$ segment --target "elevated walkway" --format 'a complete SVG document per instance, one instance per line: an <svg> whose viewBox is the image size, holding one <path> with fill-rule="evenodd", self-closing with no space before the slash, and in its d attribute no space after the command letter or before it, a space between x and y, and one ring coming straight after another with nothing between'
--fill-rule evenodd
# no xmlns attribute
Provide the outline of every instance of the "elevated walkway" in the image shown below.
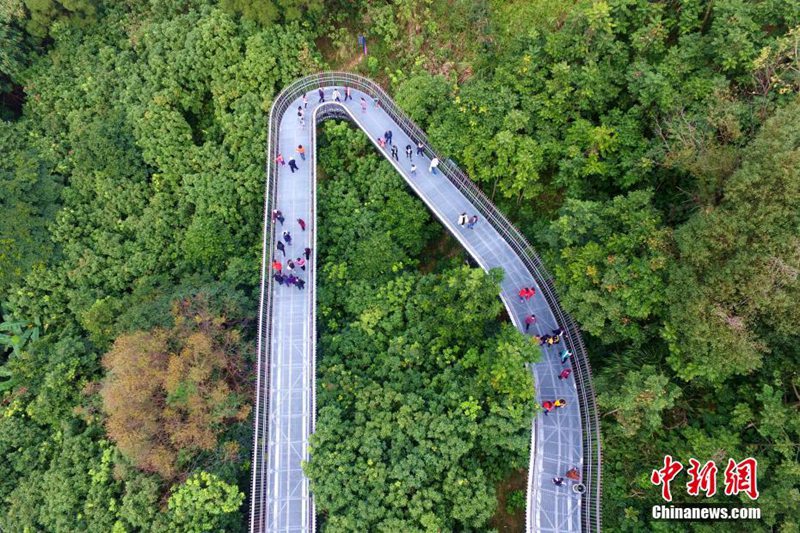
<svg viewBox="0 0 800 533"><path fill-rule="evenodd" d="M566 407L532 419L532 437L527 500L527 531L532 532L600 531L601 453L598 422L589 366L579 330L559 306L551 278L528 242L452 161L442 161L435 176L428 167L435 154L423 132L406 116L377 84L355 74L331 72L301 78L285 89L273 103L269 123L261 295L259 317L255 427L250 518L250 531L314 531L316 527L313 500L301 463L308 460L308 441L315 424L316 282L316 123L331 118L347 119L362 129L422 200L484 270L499 267L505 271L500 296L515 326L524 332L524 317L532 313L538 317L529 334L549 334L556 326L567 330L562 343L544 350L541 363L532 365L537 401L566 399ZM271 277L271 261L300 257L305 247L313 249L306 271L294 270L307 282L304 290L277 285ZM574 467L581 473L580 493L573 490L574 482L557 487L550 480ZM568 380L557 379L563 368L558 353L566 347L574 354L569 363L573 372ZM400 154L397 161L390 156L389 146L382 150L376 142L389 129ZM463 212L481 218L473 230L458 225L458 215ZM293 236L285 257L275 248L285 230ZM523 303L517 295L519 288L536 286L536 296ZM274 160L280 152L287 162L293 155L299 168L294 172ZM308 100L303 125L296 114L305 93ZM270 212L278 208L286 218L283 224L271 221ZM403 151L409 143L414 149L413 161L408 160ZM299 144L307 149L304 161L294 152ZM425 145L423 156L415 153L418 140ZM333 102L333 89L340 91L342 102ZM351 88L352 99L345 101L345 85ZM319 103L318 88L324 89L325 103ZM304 232L296 221L300 217L307 223ZM416 177L411 175L411 162L417 165ZM361 108L362 96L367 102L366 111Z"/></svg>

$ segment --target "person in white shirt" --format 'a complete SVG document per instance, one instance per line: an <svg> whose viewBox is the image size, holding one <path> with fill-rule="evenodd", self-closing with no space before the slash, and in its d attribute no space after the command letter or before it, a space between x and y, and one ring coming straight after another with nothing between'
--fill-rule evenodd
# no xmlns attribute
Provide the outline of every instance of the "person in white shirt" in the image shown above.
<svg viewBox="0 0 800 533"><path fill-rule="evenodd" d="M431 161L429 169L430 172L435 175L437 173L436 170L439 164L439 159L435 156Z"/></svg>

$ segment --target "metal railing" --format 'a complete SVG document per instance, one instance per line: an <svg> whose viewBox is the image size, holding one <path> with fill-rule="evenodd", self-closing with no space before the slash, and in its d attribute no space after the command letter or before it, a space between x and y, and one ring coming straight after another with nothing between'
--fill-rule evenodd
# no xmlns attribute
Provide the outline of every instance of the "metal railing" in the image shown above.
<svg viewBox="0 0 800 533"><path fill-rule="evenodd" d="M258 374L260 379L264 359L268 370L271 308L271 276L265 274L272 261L275 237L270 215L273 206L277 173L276 165L278 128L280 120L290 104L306 93L321 88L349 86L371 96L375 102L369 104L380 106L410 138L423 143L425 155L430 158L436 157L440 159L439 169L478 210L517 254L540 287L545 299L557 320L567 332L565 343L573 354L571 362L579 398L584 459L582 481L586 488L581 509L582 526L585 531L601 530L602 456L599 421L591 377L591 371L585 347L578 328L570 316L561 308L551 276L529 242L452 160L445 160L432 149L426 134L401 110L381 87L367 78L348 72L325 72L307 76L297 80L283 90L274 101L270 112L267 151L267 184L265 196L265 219L264 242L265 248L269 237L269 262L262 266L261 299L259 317L258 352ZM263 436L262 443L267 443L267 426L259 427L260 410L268 411L268 393L257 380L253 470L253 478L250 525L253 532L254 523L260 523L264 494L264 474L258 474L258 468L263 469L263 457L259 458L259 430ZM350 119L345 113L337 113L330 108L329 112L321 113L317 119L338 118ZM261 495L261 501L256 501L256 495ZM266 249L261 261L266 259Z"/></svg>
<svg viewBox="0 0 800 533"><path fill-rule="evenodd" d="M271 109L268 124L268 140L266 150L266 181L264 201L264 222L258 329L257 334L255 405L254 414L254 437L250 501L250 532L255 531L259 524L263 523L263 506L266 501L266 447L268 442L269 382L271 335L272 290L271 265L273 260L274 238L274 230L271 218L272 207L275 203L277 173L274 167L274 159L271 155L277 142L279 119L283 111L276 115L277 98Z"/></svg>

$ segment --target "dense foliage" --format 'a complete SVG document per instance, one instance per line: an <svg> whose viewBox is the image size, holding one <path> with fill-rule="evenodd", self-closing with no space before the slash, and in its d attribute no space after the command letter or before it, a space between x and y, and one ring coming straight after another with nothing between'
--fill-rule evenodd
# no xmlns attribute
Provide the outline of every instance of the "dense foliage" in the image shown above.
<svg viewBox="0 0 800 533"><path fill-rule="evenodd" d="M164 384L167 374L150 371L156 396L196 406L218 436L212 447L176 446L161 476L136 467L150 438L115 442L108 388L115 378L101 365L119 355L133 358L197 348L216 377L226 368L247 369L259 271L266 115L275 92L299 75L327 67L359 70L386 85L442 151L461 165L536 244L551 269L565 306L584 328L595 372L605 451L604 527L615 532L674 529L648 517L661 496L648 477L668 453L682 460L757 457L764 527L792 532L800 525L798 293L800 289L800 164L800 9L796 1L500 0L257 0L121 0L7 0L0 5L0 350L0 529L10 531L196 531L241 529L251 433L230 409L207 418L203 406L218 382L243 395L249 378ZM484 529L495 507L494 484L525 459L531 385L519 366L534 356L499 319L495 278L462 268L422 205L371 155L364 138L337 124L326 128L319 168L329 176L320 183L320 408L314 460L308 467L329 529ZM225 320L201 332L172 314L174 304L207 301L205 316ZM682 523L685 530L737 530L741 523ZM370 53L362 57L356 35L366 34ZM166 404L142 411L161 418ZM711 502L736 502L719 494Z"/></svg>

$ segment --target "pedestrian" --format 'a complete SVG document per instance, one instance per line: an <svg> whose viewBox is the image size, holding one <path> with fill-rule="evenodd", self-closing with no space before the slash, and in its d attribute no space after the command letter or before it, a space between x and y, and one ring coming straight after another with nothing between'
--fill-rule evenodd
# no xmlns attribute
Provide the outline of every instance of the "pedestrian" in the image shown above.
<svg viewBox="0 0 800 533"><path fill-rule="evenodd" d="M305 222L302 218L298 218L297 221L300 226L302 231L305 231L306 227L306 223Z"/></svg>
<svg viewBox="0 0 800 533"><path fill-rule="evenodd" d="M580 475L577 469L578 468L572 467L565 474L568 479L575 481L579 481L580 479Z"/></svg>
<svg viewBox="0 0 800 533"><path fill-rule="evenodd" d="M564 483L564 478L562 477L554 477L553 479L552 477L552 482L557 486L562 486Z"/></svg>
<svg viewBox="0 0 800 533"><path fill-rule="evenodd" d="M412 148L410 144L407 144L405 148L405 152L408 159L411 160L412 160L412 156L413 152Z"/></svg>
<svg viewBox="0 0 800 533"><path fill-rule="evenodd" d="M557 408L561 408L565 406L566 406L566 401L563 399L559 399L554 402L554 407Z"/></svg>
<svg viewBox="0 0 800 533"><path fill-rule="evenodd" d="M300 257L296 259L296 263L301 269L301 270L305 271L306 260L301 257Z"/></svg>
<svg viewBox="0 0 800 533"><path fill-rule="evenodd" d="M299 290L303 290L305 285L305 281L299 278L297 278L296 281L296 285Z"/></svg>
<svg viewBox="0 0 800 533"><path fill-rule="evenodd" d="M283 234L283 239L287 242L285 243L291 245L291 237L290 232L286 231L284 231Z"/></svg>
<svg viewBox="0 0 800 533"><path fill-rule="evenodd" d="M295 263L290 259L287 262L287 271L291 272L293 271L295 267Z"/></svg>
<svg viewBox="0 0 800 533"><path fill-rule="evenodd" d="M549 335L544 335L540 337L540 346L544 346L548 341L550 337Z"/></svg>
<svg viewBox="0 0 800 533"><path fill-rule="evenodd" d="M318 89L319 99L319 103L321 103L325 102L324 92L325 91L321 88Z"/></svg>
<svg viewBox="0 0 800 533"><path fill-rule="evenodd" d="M399 161L398 154L398 149L396 145L392 145L391 152L392 157L396 160Z"/></svg>
<svg viewBox="0 0 800 533"><path fill-rule="evenodd" d="M272 263L272 267L275 271L280 272L281 272L282 268L282 264L280 261L274 260Z"/></svg>
<svg viewBox="0 0 800 533"><path fill-rule="evenodd" d="M384 137L380 137L378 140L378 145L379 143L380 148L385 149L386 145L386 141Z"/></svg>
<svg viewBox="0 0 800 533"><path fill-rule="evenodd" d="M558 377L559 377L559 380L568 379L571 373L571 369L567 368L563 370L562 370Z"/></svg>
<svg viewBox="0 0 800 533"><path fill-rule="evenodd" d="M557 337L553 336L548 336L547 342L548 346L552 346L555 344L556 344Z"/></svg>
<svg viewBox="0 0 800 533"><path fill-rule="evenodd" d="M473 215L469 220L469 222L466 226L470 229L474 229L475 224L478 222L478 217L477 215Z"/></svg>
<svg viewBox="0 0 800 533"><path fill-rule="evenodd" d="M286 163L281 153L278 153L276 158L275 159L276 162L283 166L283 165L287 164Z"/></svg>
<svg viewBox="0 0 800 533"><path fill-rule="evenodd" d="M422 142L421 141L417 143L417 155L423 155L424 153L424 146Z"/></svg>
<svg viewBox="0 0 800 533"><path fill-rule="evenodd" d="M519 294L522 300L523 299L524 299L523 303L528 300L535 294L535 290L533 288L525 287L524 288L520 290Z"/></svg>
<svg viewBox="0 0 800 533"><path fill-rule="evenodd" d="M559 336L563 334L564 332L563 328L559 327L555 328L557 329L552 330L552 334L556 336Z"/></svg>
<svg viewBox="0 0 800 533"><path fill-rule="evenodd" d="M348 99L352 100L351 89L349 86L345 86L345 96L344 100L347 101Z"/></svg>
<svg viewBox="0 0 800 533"><path fill-rule="evenodd" d="M560 356L561 364L565 364L568 359L572 356L572 352L567 349L565 349L561 352Z"/></svg>
<svg viewBox="0 0 800 533"><path fill-rule="evenodd" d="M341 102L341 95L338 89L335 88L332 94L334 101L339 102Z"/></svg>
<svg viewBox="0 0 800 533"><path fill-rule="evenodd" d="M464 212L460 214L458 220L458 224L463 227L467 222L468 219L466 213Z"/></svg>
<svg viewBox="0 0 800 533"><path fill-rule="evenodd" d="M277 249L282 252L285 258L286 253L285 252L285 248L284 244L280 241L278 241L276 245Z"/></svg>
<svg viewBox="0 0 800 533"><path fill-rule="evenodd" d="M416 165L412 163L411 168L411 175L412 177L416 177L417 173L417 167Z"/></svg>
<svg viewBox="0 0 800 533"><path fill-rule="evenodd" d="M540 347L541 346L543 342L542 339L542 337L537 335L534 335L532 338L532 342L538 343Z"/></svg>
<svg viewBox="0 0 800 533"><path fill-rule="evenodd" d="M536 319L536 315L531 314L525 317L525 331L528 332L530 326L535 323Z"/></svg>
<svg viewBox="0 0 800 533"><path fill-rule="evenodd" d="M429 173L430 172L435 175L437 174L436 169L438 167L439 163L439 159L435 156L431 161L429 169Z"/></svg>
<svg viewBox="0 0 800 533"><path fill-rule="evenodd" d="M308 102L307 92L306 94L305 92L302 98L303 106L304 109L307 108Z"/></svg>
<svg viewBox="0 0 800 533"><path fill-rule="evenodd" d="M295 285L298 280L298 278L290 273L285 279L287 285Z"/></svg>
<svg viewBox="0 0 800 533"><path fill-rule="evenodd" d="M304 116L304 110L302 106L298 106L298 109L297 114L299 118L300 119L302 120Z"/></svg>
<svg viewBox="0 0 800 533"><path fill-rule="evenodd" d="M361 108L363 113L366 113L367 109L367 104L366 99L362 96L360 99Z"/></svg>
<svg viewBox="0 0 800 533"><path fill-rule="evenodd" d="M284 277L279 273L276 272L273 276L273 277L278 284L281 285L282 285L284 281Z"/></svg>
<svg viewBox="0 0 800 533"><path fill-rule="evenodd" d="M306 151L303 145L298 145L298 147L296 150L299 155L300 155L301 159L305 161L305 157Z"/></svg>
<svg viewBox="0 0 800 533"><path fill-rule="evenodd" d="M393 134L391 130L387 130L386 134L387 142L390 145L392 145L392 142Z"/></svg>
<svg viewBox="0 0 800 533"><path fill-rule="evenodd" d="M559 344L561 340L561 337L557 335L554 335L550 338L552 339L552 345Z"/></svg>
<svg viewBox="0 0 800 533"><path fill-rule="evenodd" d="M542 403L543 410L544 408L545 415L548 415L549 413L553 408L554 407L553 402L549 401L546 401Z"/></svg>
<svg viewBox="0 0 800 533"><path fill-rule="evenodd" d="M525 303L525 300L527 296L528 292L527 293L527 288L523 288L519 290L518 294L521 303Z"/></svg>
<svg viewBox="0 0 800 533"><path fill-rule="evenodd" d="M306 247L304 251L305 256L306 260L310 260L311 250L309 247Z"/></svg>
<svg viewBox="0 0 800 533"><path fill-rule="evenodd" d="M288 161L289 167L292 173L299 169L293 156Z"/></svg>
<svg viewBox="0 0 800 533"><path fill-rule="evenodd" d="M285 219L283 216L281 211L277 209L272 210L272 218L273 224L276 220L279 221L282 226Z"/></svg>

